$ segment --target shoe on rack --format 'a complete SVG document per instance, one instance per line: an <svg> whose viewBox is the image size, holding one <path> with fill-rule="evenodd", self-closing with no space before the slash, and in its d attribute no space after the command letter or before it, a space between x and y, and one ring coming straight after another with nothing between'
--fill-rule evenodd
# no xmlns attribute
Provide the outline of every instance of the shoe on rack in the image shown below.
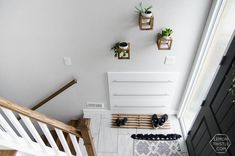
<svg viewBox="0 0 235 156"><path fill-rule="evenodd" d="M122 120L122 125L126 125L126 124L128 120L127 116L126 118L125 116Z"/></svg>
<svg viewBox="0 0 235 156"><path fill-rule="evenodd" d="M157 114L153 114L152 117L152 124L153 128L157 128L159 124L159 120L157 116Z"/></svg>
<svg viewBox="0 0 235 156"><path fill-rule="evenodd" d="M168 120L168 116L169 115L165 114L164 115L163 114L159 120L159 126L163 126L163 124Z"/></svg>

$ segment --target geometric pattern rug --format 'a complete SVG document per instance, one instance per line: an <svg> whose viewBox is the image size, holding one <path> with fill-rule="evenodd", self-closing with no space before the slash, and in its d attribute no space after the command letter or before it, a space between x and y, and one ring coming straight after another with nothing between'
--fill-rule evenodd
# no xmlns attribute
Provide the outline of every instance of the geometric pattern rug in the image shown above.
<svg viewBox="0 0 235 156"><path fill-rule="evenodd" d="M136 140L135 138L134 143L134 156L182 156L179 142L177 140L167 141L158 141L140 140Z"/></svg>

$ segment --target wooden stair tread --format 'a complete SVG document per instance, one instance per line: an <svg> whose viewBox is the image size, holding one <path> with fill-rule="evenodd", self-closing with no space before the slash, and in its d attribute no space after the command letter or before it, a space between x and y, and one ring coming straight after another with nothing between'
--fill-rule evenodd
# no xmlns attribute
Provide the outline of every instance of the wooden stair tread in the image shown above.
<svg viewBox="0 0 235 156"><path fill-rule="evenodd" d="M154 129L152 125L152 115L146 114L112 114L112 128L129 128L146 129ZM128 118L126 125L120 126L116 126L116 120L119 118L124 118L124 117ZM163 126L156 128L163 129L169 129L171 128L171 124L170 120L167 120L164 124ZM158 114L158 117L160 117L164 114Z"/></svg>

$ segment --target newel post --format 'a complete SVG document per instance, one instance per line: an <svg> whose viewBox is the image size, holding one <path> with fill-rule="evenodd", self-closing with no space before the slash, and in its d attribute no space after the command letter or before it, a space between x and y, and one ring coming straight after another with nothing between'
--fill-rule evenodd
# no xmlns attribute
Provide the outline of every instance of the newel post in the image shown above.
<svg viewBox="0 0 235 156"><path fill-rule="evenodd" d="M83 118L79 120L79 124L78 129L80 130L82 137L84 141L84 144L86 148L88 155L89 156L96 156L96 153L93 140L91 133L90 126L90 119L86 118Z"/></svg>

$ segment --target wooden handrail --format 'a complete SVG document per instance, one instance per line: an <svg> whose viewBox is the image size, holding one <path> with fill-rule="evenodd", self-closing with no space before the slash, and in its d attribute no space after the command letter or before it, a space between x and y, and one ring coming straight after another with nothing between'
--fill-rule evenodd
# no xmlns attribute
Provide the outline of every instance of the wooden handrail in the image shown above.
<svg viewBox="0 0 235 156"><path fill-rule="evenodd" d="M71 126L59 121L48 117L42 114L27 108L14 103L5 99L0 97L0 106L23 115L41 122L59 129L65 132L73 134L77 137L81 137L81 134L77 128Z"/></svg>
<svg viewBox="0 0 235 156"><path fill-rule="evenodd" d="M37 104L33 107L30 109L34 110L38 109L40 107L55 97L61 93L65 90L72 86L73 85L77 83L77 81L78 80L74 79L68 83L64 86L49 96L47 97L43 100Z"/></svg>

